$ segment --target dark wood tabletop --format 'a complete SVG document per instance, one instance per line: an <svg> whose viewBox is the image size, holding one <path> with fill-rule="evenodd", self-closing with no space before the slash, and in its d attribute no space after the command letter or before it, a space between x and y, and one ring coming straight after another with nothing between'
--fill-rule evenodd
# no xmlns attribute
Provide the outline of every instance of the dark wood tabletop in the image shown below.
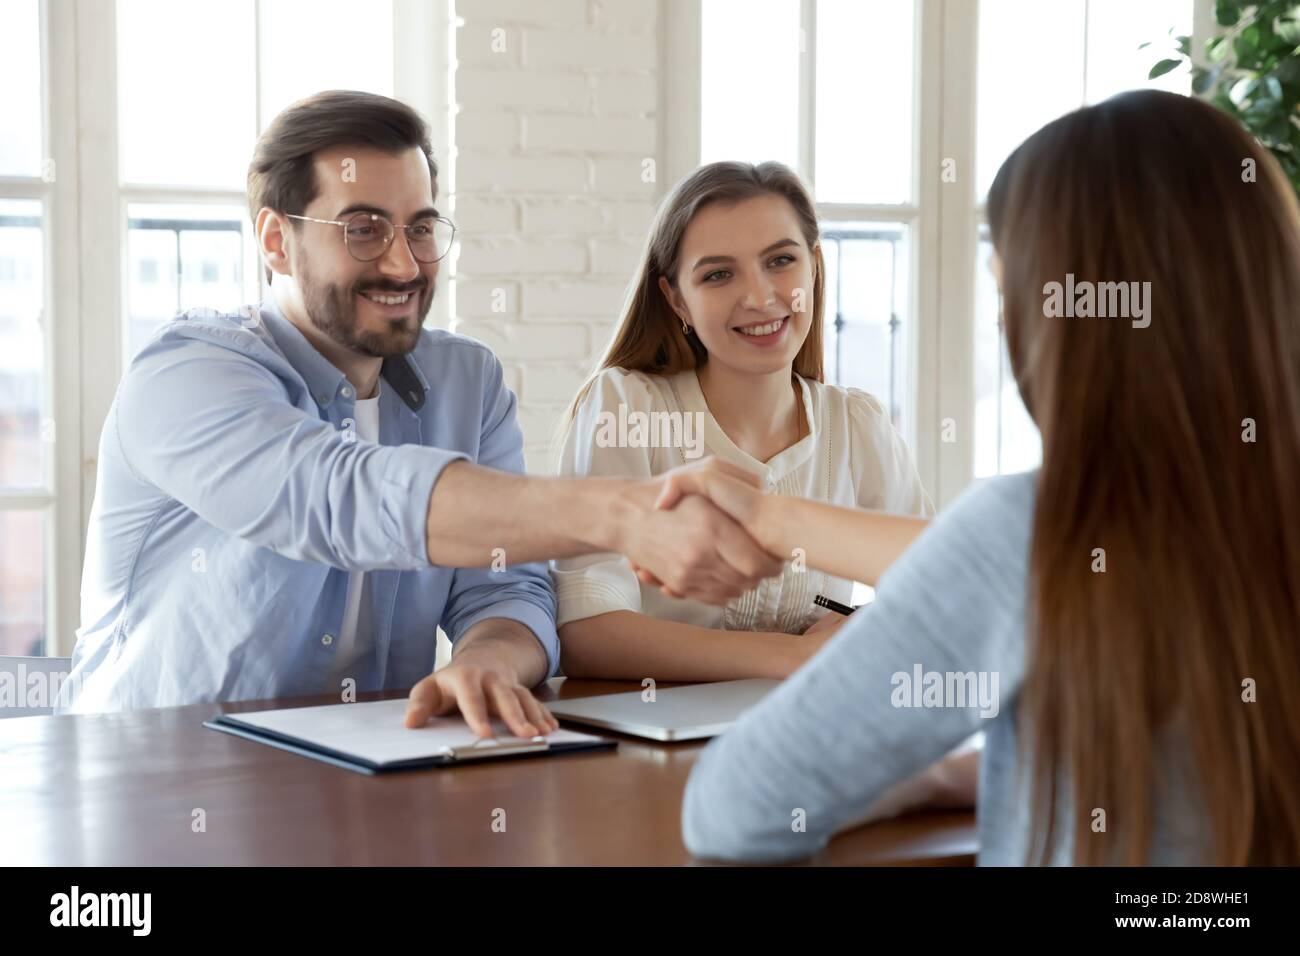
<svg viewBox="0 0 1300 956"><path fill-rule="evenodd" d="M105 714L0 719L0 865L624 865L655 866L693 863L680 838L680 805L686 778L704 742L655 743L608 732L620 744L613 750L367 776L201 726L218 713L337 703L336 696L189 706ZM813 863L823 865L893 864L970 865L977 847L973 812L934 811L871 824L840 835ZM556 679L538 690L543 699L639 690L639 683ZM387 693L358 696L365 701L406 695Z"/></svg>

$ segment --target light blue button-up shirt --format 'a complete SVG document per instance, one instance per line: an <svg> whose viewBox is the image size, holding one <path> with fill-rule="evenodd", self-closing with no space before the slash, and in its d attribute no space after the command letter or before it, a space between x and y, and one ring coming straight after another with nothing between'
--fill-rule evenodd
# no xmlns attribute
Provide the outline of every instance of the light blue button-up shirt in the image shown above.
<svg viewBox="0 0 1300 956"><path fill-rule="evenodd" d="M367 571L374 648L353 666L357 691L408 688L433 671L438 625L456 642L473 624L488 618L516 619L537 635L553 675L559 662L554 597L545 565L495 562L499 570L432 567L426 553L426 514L431 491L443 468L459 458L520 474L523 470L522 436L515 417L516 400L493 353L480 342L440 330L426 330L409 356L385 360L380 387L379 444L358 439L353 421L356 396L347 379L268 301L242 315L188 314L165 325L135 357L121 383L103 429L82 584L82 612L65 713L341 692L331 684L351 571ZM484 565L492 563L492 543L485 542Z"/></svg>

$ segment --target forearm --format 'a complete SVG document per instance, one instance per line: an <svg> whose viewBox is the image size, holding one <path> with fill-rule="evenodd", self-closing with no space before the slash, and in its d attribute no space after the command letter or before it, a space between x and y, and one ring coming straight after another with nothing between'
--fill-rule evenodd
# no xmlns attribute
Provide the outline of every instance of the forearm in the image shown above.
<svg viewBox="0 0 1300 956"><path fill-rule="evenodd" d="M925 809L962 809L975 807L977 798L980 751L959 749L927 768L887 789L854 825L859 825Z"/></svg>
<svg viewBox="0 0 1300 956"><path fill-rule="evenodd" d="M426 529L428 557L432 564L448 567L485 567L498 558L510 564L568 557L599 551L620 551L620 530L632 508L630 500L636 483L625 479L561 479L532 477L480 467L466 462L456 462L446 467L433 489L427 510Z"/></svg>
<svg viewBox="0 0 1300 956"><path fill-rule="evenodd" d="M472 625L453 646L452 662L459 665L472 664L498 670L510 675L525 687L535 686L545 678L548 668L546 653L538 639L529 628L517 621L505 618L489 618Z"/></svg>
<svg viewBox="0 0 1300 956"><path fill-rule="evenodd" d="M727 631L656 619L634 611L615 611L568 623L560 629L562 669L567 676L619 679L696 682L762 677L785 678L806 659L808 643L799 635L767 632Z"/></svg>
<svg viewBox="0 0 1300 956"><path fill-rule="evenodd" d="M766 550L788 561L800 551L807 565L839 577L873 586L884 572L910 545L928 524L928 519L832 505L810 499L765 494L762 498L752 533Z"/></svg>

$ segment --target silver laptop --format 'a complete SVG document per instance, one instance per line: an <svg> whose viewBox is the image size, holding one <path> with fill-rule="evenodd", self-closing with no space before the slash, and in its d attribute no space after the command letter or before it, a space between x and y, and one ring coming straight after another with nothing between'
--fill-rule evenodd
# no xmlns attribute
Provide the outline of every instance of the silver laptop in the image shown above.
<svg viewBox="0 0 1300 956"><path fill-rule="evenodd" d="M645 699L645 690L592 697L566 699L547 702L546 706L558 719L578 724L661 741L680 741L713 737L727 730L743 712L756 704L781 682L770 679L746 679L740 680L657 689L652 700Z"/></svg>

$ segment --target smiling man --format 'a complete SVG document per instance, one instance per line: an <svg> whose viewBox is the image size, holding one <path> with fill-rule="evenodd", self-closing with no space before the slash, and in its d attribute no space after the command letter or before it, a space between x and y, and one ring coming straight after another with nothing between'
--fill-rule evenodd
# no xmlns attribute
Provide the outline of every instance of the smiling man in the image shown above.
<svg viewBox="0 0 1300 956"><path fill-rule="evenodd" d="M525 478L515 399L491 350L473 339L423 327L454 229L436 207L437 173L425 124L395 99L335 90L298 102L276 118L258 143L248 176L248 199L272 295L239 314L190 313L165 325L131 362L104 426L83 578L82 622L72 664L80 694L60 709L88 711L412 687L407 725L459 708L480 735L495 714L517 735L549 731L556 723L527 689L557 670L554 595L542 559L618 550L676 591L720 604L782 567L724 514L696 496L667 511L653 507L664 480ZM440 625L455 645L451 664L434 673L435 633Z"/></svg>

